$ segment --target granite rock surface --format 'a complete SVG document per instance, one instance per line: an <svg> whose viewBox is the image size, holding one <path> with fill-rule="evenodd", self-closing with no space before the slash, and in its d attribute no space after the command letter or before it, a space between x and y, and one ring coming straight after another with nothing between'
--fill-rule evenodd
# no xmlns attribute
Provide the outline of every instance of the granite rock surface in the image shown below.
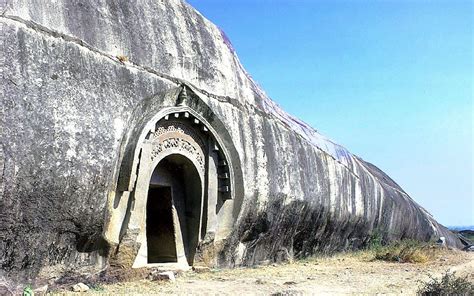
<svg viewBox="0 0 474 296"><path fill-rule="evenodd" d="M440 224L382 171L326 138L312 128L281 110L254 82L241 65L226 34L186 3L178 0L113 1L109 0L51 1L11 0L1 6L0 36L2 68L0 134L0 270L6 277L41 277L49 273L64 273L71 269L98 270L107 265L112 245L103 237L109 191L115 189L124 140L136 107L144 100L158 100L163 93L184 85L197 94L223 123L231 137L240 161L243 183L240 210L233 229L216 254L216 264L225 267L275 262L309 255L362 248L377 235L385 242L407 238L427 241L445 237L448 245L460 247L457 237Z"/></svg>

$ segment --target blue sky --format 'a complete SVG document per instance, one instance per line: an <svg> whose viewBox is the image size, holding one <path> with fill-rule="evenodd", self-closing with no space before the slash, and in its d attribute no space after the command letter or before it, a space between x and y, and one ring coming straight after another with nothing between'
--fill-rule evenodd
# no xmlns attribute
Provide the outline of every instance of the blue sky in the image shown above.
<svg viewBox="0 0 474 296"><path fill-rule="evenodd" d="M234 0L188 0L189 3L226 32L245 68L270 96L288 112L308 123L322 133L386 172L417 201L445 225L474 225L473 154L473 16L474 10L472 1L386 1Z"/></svg>

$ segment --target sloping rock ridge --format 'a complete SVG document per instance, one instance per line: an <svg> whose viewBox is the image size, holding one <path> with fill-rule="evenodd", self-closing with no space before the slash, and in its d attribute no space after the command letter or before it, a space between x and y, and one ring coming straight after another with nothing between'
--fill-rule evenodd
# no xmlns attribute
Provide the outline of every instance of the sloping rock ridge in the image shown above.
<svg viewBox="0 0 474 296"><path fill-rule="evenodd" d="M257 86L242 66L225 34L185 2L176 0L112 1L105 0L55 1L12 0L1 7L2 107L0 137L0 276L15 280L56 277L67 273L100 271L111 264L140 268L167 258L177 264L192 265L197 261L212 266L230 267L288 260L309 255L362 248L376 235L386 242L407 238L427 241L445 237L449 245L459 247L460 241L413 200L392 180L375 166L357 157L282 110ZM176 239L164 253L152 241L159 238L151 227L154 222L161 227L172 225ZM150 206L151 192L155 192L170 203L169 221L153 219L152 207L165 212L164 203Z"/></svg>

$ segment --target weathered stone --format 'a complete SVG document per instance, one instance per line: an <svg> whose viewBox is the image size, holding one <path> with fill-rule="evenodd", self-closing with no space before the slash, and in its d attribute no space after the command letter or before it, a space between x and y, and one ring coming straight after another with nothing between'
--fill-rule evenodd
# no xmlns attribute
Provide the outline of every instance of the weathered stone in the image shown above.
<svg viewBox="0 0 474 296"><path fill-rule="evenodd" d="M438 246L442 247L446 247L446 238L444 237L440 237L436 242Z"/></svg>
<svg viewBox="0 0 474 296"><path fill-rule="evenodd" d="M86 284L82 283L77 283L79 284L75 284L72 288L73 291L76 292L85 292L89 290L89 288Z"/></svg>
<svg viewBox="0 0 474 296"><path fill-rule="evenodd" d="M14 295L11 288L7 285L3 283L0 283L0 295L5 296L12 296Z"/></svg>
<svg viewBox="0 0 474 296"><path fill-rule="evenodd" d="M34 278L47 268L59 273L75 270L98 272L110 264L127 268L159 265L185 270L196 261L230 267L352 249L364 247L377 235L384 243L404 238L427 240L445 237L447 246L461 247L459 239L436 221L383 172L329 140L310 127L281 110L253 81L243 68L225 34L187 4L179 0L159 1L57 1L13 0L0 9L0 57L2 61L0 127L0 269L11 280ZM154 203L152 199L160 197L168 203ZM158 248L157 240L166 241L166 247ZM167 215L152 215L160 211Z"/></svg>
<svg viewBox="0 0 474 296"><path fill-rule="evenodd" d="M470 245L472 246L467 246L464 248L462 249L468 252L474 252L474 245Z"/></svg>
<svg viewBox="0 0 474 296"><path fill-rule="evenodd" d="M203 273L210 272L210 268L205 266L193 266L192 270L197 273Z"/></svg>
<svg viewBox="0 0 474 296"><path fill-rule="evenodd" d="M292 257L291 255L286 248L280 248L276 253L274 258L274 262L279 263L290 262L292 261Z"/></svg>
<svg viewBox="0 0 474 296"><path fill-rule="evenodd" d="M46 295L46 294L48 290L48 285L43 285L43 286L36 288L33 290L35 296L36 295ZM2 295L1 293L0 295Z"/></svg>
<svg viewBox="0 0 474 296"><path fill-rule="evenodd" d="M149 279L153 281L166 281L175 282L176 279L174 273L171 271L160 272L158 271L154 271L149 275Z"/></svg>

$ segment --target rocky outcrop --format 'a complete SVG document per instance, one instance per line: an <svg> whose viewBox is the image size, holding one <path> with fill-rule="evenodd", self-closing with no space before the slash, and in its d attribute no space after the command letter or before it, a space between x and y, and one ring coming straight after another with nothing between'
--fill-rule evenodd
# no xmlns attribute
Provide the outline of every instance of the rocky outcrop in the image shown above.
<svg viewBox="0 0 474 296"><path fill-rule="evenodd" d="M127 153L131 151L130 173L139 151L127 149L134 141L134 128L141 125L139 117L147 118L162 108L185 105L196 112L195 116L206 121L217 134L221 148L230 147L228 155L234 166L236 184L230 231L218 240L210 233L204 233L198 250L212 244L212 251L198 252L212 257L209 264L232 267L363 247L373 236L380 236L384 242L406 238L429 240L444 236L450 246L459 246L459 240L436 221L383 172L329 140L310 127L285 113L259 89L242 67L226 35L187 4L179 0L161 1L144 0L139 4L127 1L54 1L12 0L1 11L2 105L0 139L0 268L6 277L51 277L72 269L89 271L104 268L119 249L122 241L136 238L119 225L119 242L105 235L109 227L115 227L114 201ZM126 226L128 217L126 213L119 222ZM132 257L139 250L131 247ZM134 208L126 202L126 211Z"/></svg>

